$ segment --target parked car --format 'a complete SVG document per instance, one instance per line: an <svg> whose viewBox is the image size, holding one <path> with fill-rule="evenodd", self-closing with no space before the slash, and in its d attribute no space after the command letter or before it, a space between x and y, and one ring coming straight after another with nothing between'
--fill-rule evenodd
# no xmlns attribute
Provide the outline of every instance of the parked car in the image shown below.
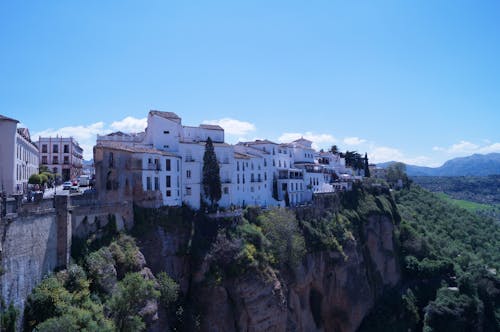
<svg viewBox="0 0 500 332"><path fill-rule="evenodd" d="M63 183L63 190L68 190L72 187L72 183L71 181L67 181Z"/></svg>
<svg viewBox="0 0 500 332"><path fill-rule="evenodd" d="M69 190L70 192L70 194L75 193L80 193L80 190L78 185L74 186L71 186Z"/></svg>

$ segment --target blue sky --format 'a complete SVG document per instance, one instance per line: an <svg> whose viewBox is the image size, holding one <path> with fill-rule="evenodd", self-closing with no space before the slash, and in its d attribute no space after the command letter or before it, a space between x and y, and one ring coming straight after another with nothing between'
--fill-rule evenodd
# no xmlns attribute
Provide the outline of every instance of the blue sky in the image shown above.
<svg viewBox="0 0 500 332"><path fill-rule="evenodd" d="M396 159L417 164L435 166L452 157L477 153L500 152L500 2L496 1L132 1L6 1L0 1L0 113L20 120L34 134L72 135L79 139L90 157L95 135L113 130L140 130L149 109L177 112L188 126L208 122L224 124L228 141L261 138L283 141L302 136L312 139L319 148L337 144L340 148L365 152L376 162Z"/></svg>

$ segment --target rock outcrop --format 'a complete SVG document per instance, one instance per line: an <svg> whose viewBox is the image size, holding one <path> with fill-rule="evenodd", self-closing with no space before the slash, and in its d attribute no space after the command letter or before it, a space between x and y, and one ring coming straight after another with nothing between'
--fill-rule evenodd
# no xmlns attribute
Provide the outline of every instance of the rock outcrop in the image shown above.
<svg viewBox="0 0 500 332"><path fill-rule="evenodd" d="M288 272L248 273L238 277L226 278L219 284L205 282L202 276L206 273L207 266L203 264L194 269L188 255L179 255L179 250L185 246L186 234L167 232L160 227L140 241L142 250L153 269L164 270L180 282L183 293L191 292L191 297L195 296L200 317L201 330L210 331L355 331L359 326L385 288L394 286L399 282L400 278L397 256L393 242L394 223L390 216L373 214L363 221L358 234L344 245L342 254L337 251L321 251L306 255L301 265L292 273Z"/></svg>

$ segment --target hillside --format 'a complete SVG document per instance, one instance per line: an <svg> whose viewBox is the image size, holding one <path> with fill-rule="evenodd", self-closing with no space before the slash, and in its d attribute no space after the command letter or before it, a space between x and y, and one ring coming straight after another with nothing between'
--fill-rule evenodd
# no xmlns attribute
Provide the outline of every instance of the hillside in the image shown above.
<svg viewBox="0 0 500 332"><path fill-rule="evenodd" d="M46 278L33 292L27 301L25 329L44 331L65 330L142 331L357 331L498 331L500 326L500 279L495 275L500 268L500 227L493 220L472 214L415 185L406 190L390 192L381 182L373 186L367 181L362 185L354 185L354 191L318 197L313 205L292 209L277 208L263 210L251 207L229 218L219 218L194 211L186 207L165 207L158 209L134 208L135 227L126 235L118 232L113 218L101 229L86 239L73 238L72 257L77 264ZM11 312L4 312L4 318L15 317Z"/></svg>
<svg viewBox="0 0 500 332"><path fill-rule="evenodd" d="M405 190L395 193L395 199L402 219L397 237L400 248L400 258L403 275L401 287L385 293L385 297L364 322L360 331L498 331L500 327L500 280L497 275L500 268L500 227L491 219L472 214L413 184L410 190Z"/></svg>
<svg viewBox="0 0 500 332"><path fill-rule="evenodd" d="M410 176L477 176L500 175L500 153L491 153L483 155L481 154L476 154L466 157L455 158L447 161L441 166L435 168L411 165L407 165L407 174ZM381 163L377 165L384 168L395 162L391 161L391 162Z"/></svg>

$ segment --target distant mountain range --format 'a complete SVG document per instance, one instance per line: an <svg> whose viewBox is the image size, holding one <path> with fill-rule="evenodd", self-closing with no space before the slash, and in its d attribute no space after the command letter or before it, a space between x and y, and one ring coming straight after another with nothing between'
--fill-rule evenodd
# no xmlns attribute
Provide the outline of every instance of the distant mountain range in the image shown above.
<svg viewBox="0 0 500 332"><path fill-rule="evenodd" d="M479 176L496 175L500 174L500 153L491 153L489 154L476 154L466 157L455 158L447 161L441 166L436 168L410 165L406 165L408 176ZM385 168L396 161L387 162L378 164L376 165Z"/></svg>

